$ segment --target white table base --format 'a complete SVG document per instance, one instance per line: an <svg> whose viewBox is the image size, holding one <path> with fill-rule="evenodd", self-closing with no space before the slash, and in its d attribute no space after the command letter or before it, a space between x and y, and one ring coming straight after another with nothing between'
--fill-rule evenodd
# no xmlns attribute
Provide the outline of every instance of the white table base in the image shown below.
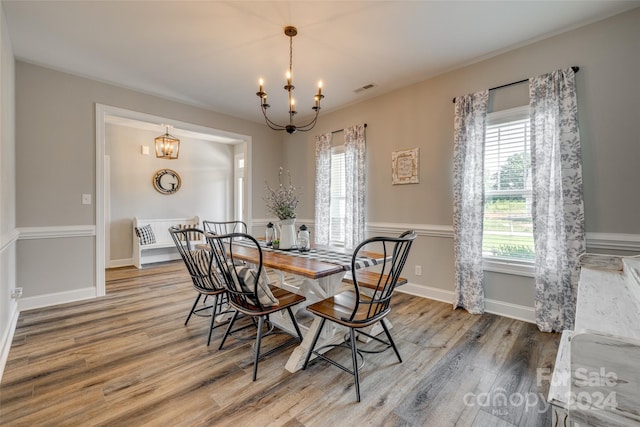
<svg viewBox="0 0 640 427"><path fill-rule="evenodd" d="M306 297L306 301L293 307L294 314L299 324L303 337L302 343L294 349L285 366L289 372L295 372L301 369L321 322L320 318L312 315L306 310L307 306L321 300L328 298L353 287L349 284L344 285L342 281L345 271L318 279L311 279L273 269L266 269L272 284ZM340 344L344 341L347 329L333 322L326 322L323 330L316 345L316 349L325 346ZM295 335L295 330L287 313L282 311L270 316L270 320L279 327ZM373 336L383 332L382 326L378 323L365 331ZM388 328L392 328L391 323L385 319L385 323ZM327 351L332 347L326 347L319 352ZM304 321L313 317L312 323Z"/></svg>

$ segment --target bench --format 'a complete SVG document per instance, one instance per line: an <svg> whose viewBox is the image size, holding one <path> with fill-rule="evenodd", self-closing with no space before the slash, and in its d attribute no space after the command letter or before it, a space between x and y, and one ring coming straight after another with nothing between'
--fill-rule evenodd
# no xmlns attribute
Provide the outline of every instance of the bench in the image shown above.
<svg viewBox="0 0 640 427"><path fill-rule="evenodd" d="M195 216L190 218L154 219L141 218L135 217L133 220L133 263L137 268L141 268L144 264L168 261L181 258L177 250L174 242L168 230L171 227L177 226L182 227L193 227L198 228L200 224L199 217ZM139 237L136 230L149 225L152 234L155 239L155 243L141 244L143 238Z"/></svg>

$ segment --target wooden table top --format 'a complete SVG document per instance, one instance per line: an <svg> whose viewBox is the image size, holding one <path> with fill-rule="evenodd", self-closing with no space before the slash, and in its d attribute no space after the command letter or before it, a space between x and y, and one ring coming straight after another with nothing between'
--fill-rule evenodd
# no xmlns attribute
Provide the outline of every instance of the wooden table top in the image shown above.
<svg viewBox="0 0 640 427"><path fill-rule="evenodd" d="M316 259L296 256L289 254L285 251L277 250L262 250L263 266L313 279L317 279L346 271L345 266L339 264L321 261ZM259 260L258 250L256 248L239 245L234 245L233 257L251 263L257 264ZM383 258L382 254L370 252L361 252L361 254L380 261ZM208 247L208 245L197 245L200 247ZM336 247L336 251L341 250Z"/></svg>
<svg viewBox="0 0 640 427"><path fill-rule="evenodd" d="M291 255L284 251L262 251L263 259L263 266L306 277L313 279L317 279L341 272L345 271L344 267L340 265L321 261L310 258L304 258ZM258 263L258 250L254 248L238 245L234 245L233 257L252 263Z"/></svg>

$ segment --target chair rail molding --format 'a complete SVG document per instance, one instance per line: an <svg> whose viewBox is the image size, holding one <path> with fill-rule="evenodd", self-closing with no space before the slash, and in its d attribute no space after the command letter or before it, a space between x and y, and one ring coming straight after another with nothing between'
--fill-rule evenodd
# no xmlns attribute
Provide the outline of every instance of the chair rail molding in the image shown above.
<svg viewBox="0 0 640 427"><path fill-rule="evenodd" d="M4 234L0 235L0 252L4 251L18 240L19 234L19 230L15 229Z"/></svg>
<svg viewBox="0 0 640 427"><path fill-rule="evenodd" d="M453 225L419 224L398 223L390 222L367 222L365 226L366 232L371 233L382 233L397 234L412 228L420 236L448 238L453 238ZM625 251L633 251L640 252L640 234L616 233L586 232L586 241L588 249L603 249ZM266 226L268 222L273 222L273 219L258 218L253 220L253 225L260 226ZM305 219L297 218L296 224L305 224L314 227L314 219Z"/></svg>
<svg viewBox="0 0 640 427"><path fill-rule="evenodd" d="M453 238L453 227L449 225L417 224L398 223L376 222L367 222L365 226L367 232L372 233L387 233L396 234L410 229L415 231L420 236Z"/></svg>
<svg viewBox="0 0 640 427"><path fill-rule="evenodd" d="M19 235L18 240L44 239L51 238L60 238L83 237L91 237L96 235L96 229L95 225L73 225L71 226L52 226L30 227L22 227L18 228Z"/></svg>
<svg viewBox="0 0 640 427"><path fill-rule="evenodd" d="M640 234L610 233L586 232L587 248L627 251L636 251L640 252Z"/></svg>

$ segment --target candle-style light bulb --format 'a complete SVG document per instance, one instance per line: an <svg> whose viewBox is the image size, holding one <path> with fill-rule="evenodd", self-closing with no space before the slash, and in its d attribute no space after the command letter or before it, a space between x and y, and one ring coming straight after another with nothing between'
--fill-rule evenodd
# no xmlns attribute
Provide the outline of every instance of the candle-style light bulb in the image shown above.
<svg viewBox="0 0 640 427"><path fill-rule="evenodd" d="M291 85L291 71L289 70L287 70L286 75L287 85Z"/></svg>
<svg viewBox="0 0 640 427"><path fill-rule="evenodd" d="M264 82L262 78L260 78L259 81L259 92L263 92L263 86Z"/></svg>
<svg viewBox="0 0 640 427"><path fill-rule="evenodd" d="M323 82L321 81L319 81L318 86L318 95L321 95L322 94L322 90Z"/></svg>

